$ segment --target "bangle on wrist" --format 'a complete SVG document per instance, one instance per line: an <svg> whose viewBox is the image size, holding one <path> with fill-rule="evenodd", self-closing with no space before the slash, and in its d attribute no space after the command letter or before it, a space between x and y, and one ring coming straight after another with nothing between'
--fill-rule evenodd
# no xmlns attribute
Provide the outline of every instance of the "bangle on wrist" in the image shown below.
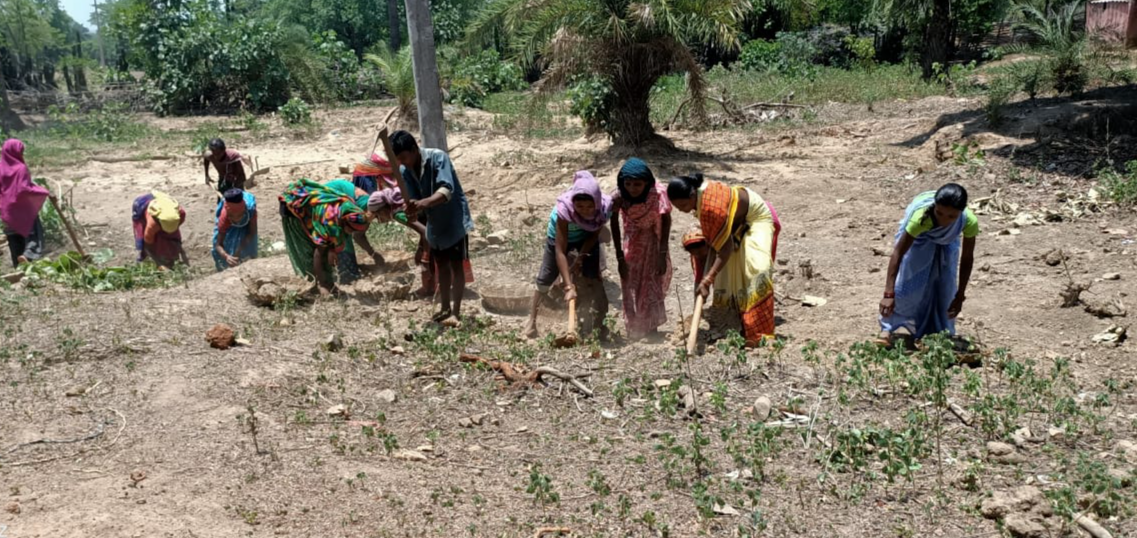
<svg viewBox="0 0 1137 538"><path fill-rule="evenodd" d="M895 292L891 291L886 291L883 296L884 298L889 299L895 298Z"/></svg>

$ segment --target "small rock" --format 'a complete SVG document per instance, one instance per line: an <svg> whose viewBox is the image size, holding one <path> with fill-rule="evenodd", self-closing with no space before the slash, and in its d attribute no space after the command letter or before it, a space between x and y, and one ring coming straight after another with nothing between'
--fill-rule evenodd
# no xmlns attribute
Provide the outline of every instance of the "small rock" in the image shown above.
<svg viewBox="0 0 1137 538"><path fill-rule="evenodd" d="M241 338L237 338L236 340L235 338L235 345L242 346L248 346L252 345L252 342L246 339Z"/></svg>
<svg viewBox="0 0 1137 538"><path fill-rule="evenodd" d="M1102 276L1102 280L1110 281L1114 281L1122 279L1120 273L1107 273Z"/></svg>
<svg viewBox="0 0 1137 538"><path fill-rule="evenodd" d="M873 254L876 256L886 257L891 256L891 252L886 249L878 247L873 247L872 250Z"/></svg>
<svg viewBox="0 0 1137 538"><path fill-rule="evenodd" d="M1060 440L1064 438L1066 433L1064 428L1054 427L1048 427L1047 434L1050 439L1056 440Z"/></svg>
<svg viewBox="0 0 1137 538"><path fill-rule="evenodd" d="M531 214L524 217L523 222L526 226L533 226L538 220L538 216Z"/></svg>
<svg viewBox="0 0 1137 538"><path fill-rule="evenodd" d="M1021 448L1025 446L1027 442L1033 440L1033 435L1029 428L1023 427L1014 431L1011 435L1014 445Z"/></svg>
<svg viewBox="0 0 1137 538"><path fill-rule="evenodd" d="M393 455L395 459L407 461L425 461L429 458L423 453L417 450L402 449L394 451Z"/></svg>
<svg viewBox="0 0 1137 538"><path fill-rule="evenodd" d="M272 243L269 249L271 251L283 251L287 249L286 245L284 241L277 241Z"/></svg>
<svg viewBox="0 0 1137 538"><path fill-rule="evenodd" d="M753 412L755 420L762 422L766 421L770 415L772 407L772 402L767 396L761 396L754 401L754 410Z"/></svg>
<svg viewBox="0 0 1137 538"><path fill-rule="evenodd" d="M1048 529L1043 520L1040 516L1028 513L1014 513L1007 516L1004 520L1004 527L1010 532L1011 536L1021 538L1042 538L1048 535Z"/></svg>
<svg viewBox="0 0 1137 538"><path fill-rule="evenodd" d="M235 334L232 328L224 324L217 324L206 333L205 338L212 348L222 350L226 350L236 344L236 339Z"/></svg>
<svg viewBox="0 0 1137 538"><path fill-rule="evenodd" d="M461 418L458 422L459 426L463 428L473 428L473 421L469 418Z"/></svg>
<svg viewBox="0 0 1137 538"><path fill-rule="evenodd" d="M715 514L720 515L737 516L741 515L739 511L728 504L713 504L713 510Z"/></svg>
<svg viewBox="0 0 1137 538"><path fill-rule="evenodd" d="M1133 474L1130 472L1122 469L1112 468L1107 471L1108 476L1114 481L1122 487L1126 488L1133 484Z"/></svg>
<svg viewBox="0 0 1137 538"><path fill-rule="evenodd" d="M1137 444L1129 440L1120 440L1116 446L1116 450L1125 460L1131 464L1137 465Z"/></svg>
<svg viewBox="0 0 1137 538"><path fill-rule="evenodd" d="M341 417L345 418L348 416L348 412L347 407L343 404L338 404L333 406L326 410L326 414L330 416L337 417Z"/></svg>
<svg viewBox="0 0 1137 538"><path fill-rule="evenodd" d="M485 414L481 414L470 417L471 422L475 425L481 426L483 424L484 420L487 415Z"/></svg>
<svg viewBox="0 0 1137 538"><path fill-rule="evenodd" d="M1055 249L1044 253L1041 257L1045 264L1052 267L1061 264L1068 257L1059 249Z"/></svg>
<svg viewBox="0 0 1137 538"><path fill-rule="evenodd" d="M397 394L394 390L390 389L386 389L379 391L376 395L378 400L384 403L391 404L395 403L398 399Z"/></svg>
<svg viewBox="0 0 1137 538"><path fill-rule="evenodd" d="M476 445L471 445L466 448L466 451L471 453L475 453L482 452L483 448L481 446L474 444Z"/></svg>
<svg viewBox="0 0 1137 538"><path fill-rule="evenodd" d="M391 348L390 347L389 352L395 355L401 355L405 354L405 349L401 346L395 346Z"/></svg>
<svg viewBox="0 0 1137 538"><path fill-rule="evenodd" d="M1095 343L1116 346L1120 345L1126 338L1127 334L1127 328L1116 325L1111 325L1107 330L1094 336L1092 340Z"/></svg>
<svg viewBox="0 0 1137 538"><path fill-rule="evenodd" d="M659 379L655 380L654 384L657 389L664 389L670 387L672 381L669 379Z"/></svg>
<svg viewBox="0 0 1137 538"><path fill-rule="evenodd" d="M691 388L685 385L679 388L677 392L678 395L681 399L681 403L684 408L690 411L695 409L695 397Z"/></svg>
<svg viewBox="0 0 1137 538"><path fill-rule="evenodd" d="M500 245L504 245L508 242L509 236L509 230L500 230L488 235L485 239L486 239L489 245L494 246Z"/></svg>
<svg viewBox="0 0 1137 538"><path fill-rule="evenodd" d="M1013 224L1017 227L1023 227L1041 224L1039 220L1032 215L1028 213L1021 213L1017 215L1013 221Z"/></svg>
<svg viewBox="0 0 1137 538"><path fill-rule="evenodd" d="M343 342L342 337L338 334L333 334L326 338L322 345L324 350L330 352L337 352L343 348Z"/></svg>
<svg viewBox="0 0 1137 538"><path fill-rule="evenodd" d="M89 388L85 386L78 386L70 389L65 392L65 396L70 397L77 397L86 394Z"/></svg>
<svg viewBox="0 0 1137 538"><path fill-rule="evenodd" d="M601 413L602 418L609 420L614 420L618 418L618 414L614 412L607 410L602 410Z"/></svg>
<svg viewBox="0 0 1137 538"><path fill-rule="evenodd" d="M1014 446L1006 443L996 442L987 442L988 460L994 463L1009 464L1016 464L1025 462L1025 457L1015 451Z"/></svg>
<svg viewBox="0 0 1137 538"><path fill-rule="evenodd" d="M20 514L21 510L21 507L19 503L15 501L12 501L7 504L5 509L7 513L14 514Z"/></svg>
<svg viewBox="0 0 1137 538"><path fill-rule="evenodd" d="M490 244L488 240L484 238L480 237L475 237L470 240L469 249L474 252L479 252L486 249Z"/></svg>
<svg viewBox="0 0 1137 538"><path fill-rule="evenodd" d="M129 478L133 481L131 482L136 485L147 478L146 472L140 469L135 469L137 470L132 471Z"/></svg>
<svg viewBox="0 0 1137 538"><path fill-rule="evenodd" d="M808 295L803 295L802 300L802 305L809 307L817 307L824 306L828 301L827 299L820 297Z"/></svg>
<svg viewBox="0 0 1137 538"><path fill-rule="evenodd" d="M1052 507L1039 488L1032 486L1021 486L1012 490L1006 491L995 491L990 498L986 499L981 503L980 511L983 516L989 519L1002 519L1013 513L1026 512L1033 512L1043 516L1052 513Z"/></svg>

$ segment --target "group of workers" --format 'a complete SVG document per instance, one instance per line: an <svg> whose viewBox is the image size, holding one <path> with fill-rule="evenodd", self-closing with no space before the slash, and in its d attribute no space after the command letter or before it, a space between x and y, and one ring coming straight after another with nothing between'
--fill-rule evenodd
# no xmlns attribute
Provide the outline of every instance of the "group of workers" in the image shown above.
<svg viewBox="0 0 1137 538"><path fill-rule="evenodd" d="M643 159L629 158L616 175L617 190L605 195L595 177L587 171L576 171L571 187L559 196L548 217L543 252L525 335L538 337L537 316L543 298L558 281L566 300L581 300L594 320L604 319L609 307L602 280L605 267L602 245L612 242L621 288L625 331L630 340L651 337L667 322L665 303L673 271L668 249L673 209L696 215L699 224L681 236L682 246L691 258L696 295L737 313L747 346L757 346L775 333L773 272L781 223L773 206L752 189L707 179L697 173L659 182ZM466 284L473 281L468 238L474 228L467 199L448 153L440 149L421 148L410 133L398 130L389 138L409 197L405 200L390 163L374 153L355 165L351 178L319 182L304 178L290 182L278 197L286 248L294 271L316 282L321 294L332 294L337 280L343 284L360 277L356 244L377 264L385 263L366 238L371 223L398 222L420 236L415 261L421 272L420 297L437 297L439 307L432 320L446 327L460 327L462 299ZM967 207L967 191L959 184L947 184L935 191L919 194L909 205L897 231L879 309L882 345L889 345L899 329L917 337L947 331L954 335L954 321L964 303L979 227L977 218ZM211 253L218 272L258 256L257 200L247 189L241 155L215 138L204 160L206 184L212 184L210 166L217 172L218 200ZM37 215L50 192L33 182L23 158L24 144L14 139L4 142L0 172L0 212L14 267L41 256L44 235ZM186 210L168 194L152 190L133 201L132 218L138 258L168 268L177 262L190 263L179 234ZM607 328L594 322L602 339Z"/></svg>

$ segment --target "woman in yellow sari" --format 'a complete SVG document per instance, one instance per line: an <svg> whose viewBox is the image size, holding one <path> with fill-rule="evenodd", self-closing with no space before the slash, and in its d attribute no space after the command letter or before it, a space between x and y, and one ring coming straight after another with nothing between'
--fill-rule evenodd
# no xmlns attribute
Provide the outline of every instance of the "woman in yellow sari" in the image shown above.
<svg viewBox="0 0 1137 538"><path fill-rule="evenodd" d="M696 293L706 299L713 292L713 306L730 307L739 313L747 346L757 346L764 339L773 336L775 331L773 270L778 236L781 226L774 208L752 189L739 186L732 187L717 181L704 180L702 173L673 178L668 185L667 194L674 207L686 213L695 212L713 261L697 285Z"/></svg>

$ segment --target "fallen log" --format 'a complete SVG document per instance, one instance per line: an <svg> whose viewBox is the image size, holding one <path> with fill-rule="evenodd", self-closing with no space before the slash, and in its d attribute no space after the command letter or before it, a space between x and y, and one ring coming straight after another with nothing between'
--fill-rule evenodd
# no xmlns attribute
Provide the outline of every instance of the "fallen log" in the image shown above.
<svg viewBox="0 0 1137 538"><path fill-rule="evenodd" d="M576 390L589 397L593 396L593 391L579 381L578 376L566 374L550 367L540 367L530 372L525 372L523 368L504 361L496 361L469 354L462 353L459 357L460 362L467 363L483 364L495 371L499 372L504 380L514 385L521 386L535 385L542 382L542 377L548 375L559 379L572 385Z"/></svg>

